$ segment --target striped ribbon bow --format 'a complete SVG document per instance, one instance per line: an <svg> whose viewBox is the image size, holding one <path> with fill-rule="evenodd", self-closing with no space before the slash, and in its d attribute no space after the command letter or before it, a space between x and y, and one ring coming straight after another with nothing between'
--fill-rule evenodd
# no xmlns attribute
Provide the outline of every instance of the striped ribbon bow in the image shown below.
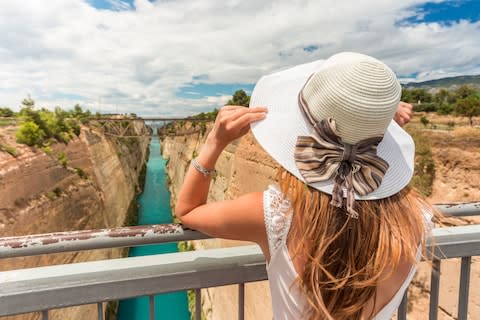
<svg viewBox="0 0 480 320"><path fill-rule="evenodd" d="M315 130L310 136L298 136L294 155L297 167L308 184L329 180L333 177L334 184L332 195L331 205L342 207L344 187L347 193L346 214L354 218L358 218L358 214L354 209L354 192L363 196L376 190L380 185L389 166L387 162L377 155L377 147L383 137L374 137L363 140L354 145L342 143L341 139L337 134L334 119L329 118L313 124ZM300 104L305 110L306 105ZM308 112L308 118L312 119Z"/></svg>

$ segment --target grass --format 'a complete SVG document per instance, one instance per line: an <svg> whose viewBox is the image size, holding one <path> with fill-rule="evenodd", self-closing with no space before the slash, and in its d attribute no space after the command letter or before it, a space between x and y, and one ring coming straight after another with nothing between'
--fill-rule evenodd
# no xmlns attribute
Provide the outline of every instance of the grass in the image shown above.
<svg viewBox="0 0 480 320"><path fill-rule="evenodd" d="M16 147L8 146L10 145L0 143L0 151L6 152L15 157L17 156L17 152L15 148Z"/></svg>
<svg viewBox="0 0 480 320"><path fill-rule="evenodd" d="M68 160L64 152L61 152L59 153L57 158L60 164L65 168L67 167L67 162Z"/></svg>
<svg viewBox="0 0 480 320"><path fill-rule="evenodd" d="M16 124L16 119L0 119L0 127L3 127L12 125Z"/></svg>
<svg viewBox="0 0 480 320"><path fill-rule="evenodd" d="M431 143L430 139L419 130L414 130L410 129L409 132L414 140L416 149L415 152L415 156L414 175L410 183L410 185L426 196L430 196L432 192L433 183L435 175L435 165L432 154L431 147Z"/></svg>

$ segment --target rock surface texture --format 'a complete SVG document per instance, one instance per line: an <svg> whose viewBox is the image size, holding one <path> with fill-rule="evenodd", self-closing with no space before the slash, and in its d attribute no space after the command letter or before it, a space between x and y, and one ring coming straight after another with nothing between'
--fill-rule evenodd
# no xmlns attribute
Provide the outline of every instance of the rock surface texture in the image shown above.
<svg viewBox="0 0 480 320"><path fill-rule="evenodd" d="M432 141L432 151L437 173L433 185L433 192L430 199L433 203L450 202L480 201L480 169L478 159L480 148L480 135L475 137L470 136L467 140L455 134L441 133L429 134ZM219 176L211 183L209 201L217 201L234 198L246 192L262 191L271 183L275 181L276 162L257 144L251 132L228 147L222 154L216 166ZM203 134L190 129L188 122L177 134L166 136L162 143L162 156L169 160L167 168L170 185L172 207L174 206L178 192L191 159L198 154L211 126L207 126L207 131ZM209 319L217 320L230 319L236 316L238 291L237 286L225 286L227 287L202 289L203 311ZM439 319L456 319L457 306L458 300L459 260L443 261L442 268ZM430 268L424 261L420 266L409 293L409 319L426 319L428 311ZM246 285L245 308L245 319L268 319L272 317L268 282L260 282ZM480 261L475 256L473 260L470 289L469 319L480 319L480 290ZM195 241L195 247L199 249L242 245L246 243L217 239ZM464 219L449 219L447 224L463 224L480 223L480 217Z"/></svg>
<svg viewBox="0 0 480 320"><path fill-rule="evenodd" d="M128 222L128 211L136 194L140 190L139 177L143 164L146 160L149 138L145 137L122 138L105 135L102 130L89 127L82 127L81 134L66 145L61 143L52 144L49 154L40 149L16 144L14 138L15 126L0 129L0 142L16 147L17 158L5 152L0 152L0 237L13 236L74 230L96 229L123 226ZM4 270L70 263L83 261L116 258L125 255L126 250L118 249L106 249L72 253L47 255L35 257L6 259L0 260L0 271ZM97 319L97 306L93 305L50 311L50 319ZM40 319L40 314L29 314L13 317L5 319ZM131 129L140 132L145 128L143 122L135 122ZM61 153L65 155L66 162L65 166L58 160Z"/></svg>

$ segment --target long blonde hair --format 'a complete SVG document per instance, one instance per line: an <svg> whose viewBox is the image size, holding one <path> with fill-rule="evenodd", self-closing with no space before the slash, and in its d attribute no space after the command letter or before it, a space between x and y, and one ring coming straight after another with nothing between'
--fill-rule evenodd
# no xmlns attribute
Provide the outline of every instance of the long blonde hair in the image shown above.
<svg viewBox="0 0 480 320"><path fill-rule="evenodd" d="M355 209L359 214L359 219L349 218L342 209L330 205L331 196L309 187L294 176L281 168L277 176L281 191L292 203L294 211L294 220L289 235L289 239L295 239L295 243L289 243L294 256L298 256L305 262L304 267L297 280L307 299L309 307L304 318L315 319L361 319L364 307L373 298L374 306L369 318L374 315L376 297L376 288L379 282L389 277L405 259L413 264L416 260L419 245L424 248L424 222L422 210L427 204L418 193L407 187L397 194L385 199L364 201L356 200Z"/></svg>

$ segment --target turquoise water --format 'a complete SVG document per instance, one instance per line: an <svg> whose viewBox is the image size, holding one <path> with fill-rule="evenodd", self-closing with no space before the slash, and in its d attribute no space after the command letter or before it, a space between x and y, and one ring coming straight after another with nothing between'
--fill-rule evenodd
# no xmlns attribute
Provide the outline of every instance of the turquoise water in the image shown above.
<svg viewBox="0 0 480 320"><path fill-rule="evenodd" d="M166 161L160 156L160 143L158 137L153 137L150 144L150 154L147 165L146 177L144 191L139 197L138 201L140 205L139 216L139 225L151 224L168 223L172 223L172 215L170 205L170 194L166 182L165 165ZM168 320L190 320L190 315L188 308L187 296L185 292L174 293L155 296L155 319ZM121 301L119 306L118 315L119 320L149 320L149 297L140 297ZM131 248L129 252L129 256L140 256L156 254L176 252L178 251L176 243L169 243L158 245L151 245Z"/></svg>

